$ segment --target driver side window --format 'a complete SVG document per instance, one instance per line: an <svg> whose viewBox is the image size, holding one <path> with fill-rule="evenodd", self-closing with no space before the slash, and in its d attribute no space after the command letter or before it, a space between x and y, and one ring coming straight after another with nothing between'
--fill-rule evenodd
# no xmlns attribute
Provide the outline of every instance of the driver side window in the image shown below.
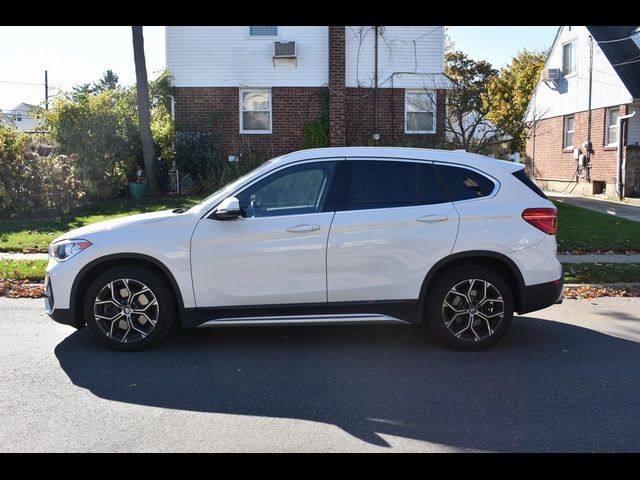
<svg viewBox="0 0 640 480"><path fill-rule="evenodd" d="M335 162L317 162L289 167L277 172L249 187L237 195L244 216L248 218L291 215L315 213L324 211L335 167Z"/></svg>

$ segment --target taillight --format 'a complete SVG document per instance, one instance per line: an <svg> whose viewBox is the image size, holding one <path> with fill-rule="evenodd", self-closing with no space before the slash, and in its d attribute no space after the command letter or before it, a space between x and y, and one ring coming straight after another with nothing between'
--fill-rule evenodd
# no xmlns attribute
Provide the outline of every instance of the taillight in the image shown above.
<svg viewBox="0 0 640 480"><path fill-rule="evenodd" d="M522 218L529 223L540 230L550 235L556 234L557 230L557 220L558 216L556 208L530 208L523 211Z"/></svg>

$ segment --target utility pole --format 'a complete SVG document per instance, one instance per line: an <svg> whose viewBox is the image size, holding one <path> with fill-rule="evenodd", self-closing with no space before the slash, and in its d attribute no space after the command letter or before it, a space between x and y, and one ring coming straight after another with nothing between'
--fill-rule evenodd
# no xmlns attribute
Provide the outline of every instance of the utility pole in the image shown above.
<svg viewBox="0 0 640 480"><path fill-rule="evenodd" d="M49 99L48 92L48 72L49 71L45 70L45 110L49 111L48 110L48 97Z"/></svg>

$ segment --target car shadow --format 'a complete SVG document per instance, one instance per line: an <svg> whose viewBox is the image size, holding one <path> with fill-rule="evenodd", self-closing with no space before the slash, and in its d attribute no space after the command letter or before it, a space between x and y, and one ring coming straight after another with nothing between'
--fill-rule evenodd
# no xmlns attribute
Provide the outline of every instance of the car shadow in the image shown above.
<svg viewBox="0 0 640 480"><path fill-rule="evenodd" d="M301 419L336 425L361 440L380 446L390 446L382 435L392 435L471 449L498 451L636 451L640 442L640 369L640 344L576 326L533 318L516 318L508 336L499 345L482 352L461 352L444 349L420 328L379 326L373 327L313 327L189 330L175 332L157 349L139 353L118 353L99 346L86 329L74 333L57 345L54 353L72 382L101 398L134 404L182 410Z"/></svg>

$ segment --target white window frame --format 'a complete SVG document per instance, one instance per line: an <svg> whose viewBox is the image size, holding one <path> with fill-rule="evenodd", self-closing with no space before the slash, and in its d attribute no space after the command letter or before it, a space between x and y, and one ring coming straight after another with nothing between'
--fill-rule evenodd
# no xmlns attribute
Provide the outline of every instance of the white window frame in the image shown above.
<svg viewBox="0 0 640 480"><path fill-rule="evenodd" d="M259 88L243 88L239 89L239 116L240 134L272 134L273 103L272 105L272 93L270 88ZM268 93L269 99L269 110L252 110L255 111L269 111L269 130L245 130L243 123L243 94L244 92Z"/></svg>
<svg viewBox="0 0 640 480"><path fill-rule="evenodd" d="M574 146L575 138L575 114L564 115L563 132L563 150L573 150ZM573 129L568 131L567 127L569 118L573 118ZM572 140L571 145L567 145L567 135L570 131L572 135Z"/></svg>
<svg viewBox="0 0 640 480"><path fill-rule="evenodd" d="M281 28L280 26L276 26L277 31L277 35L251 35L251 26L246 26L245 32L246 34L246 39L263 40L267 39L268 40L277 40L281 38Z"/></svg>
<svg viewBox="0 0 640 480"><path fill-rule="evenodd" d="M611 118L610 113L614 111L618 112L618 116L620 116L619 106L613 106L605 109L605 142L604 146L609 147L617 147L618 141L618 134L617 129L618 125L617 120L613 126L611 123ZM610 130L614 125L616 128L616 133L615 138L611 139Z"/></svg>
<svg viewBox="0 0 640 480"><path fill-rule="evenodd" d="M405 89L404 108L404 126L405 134L435 134L437 130L437 91L430 89ZM431 94L433 99L433 105L434 107L432 112L433 116L433 130L408 130L407 127L408 101L408 95L411 94L425 94L423 93Z"/></svg>
<svg viewBox="0 0 640 480"><path fill-rule="evenodd" d="M565 77L569 77L577 75L578 69L578 59L577 38L573 39L563 43L561 52L562 56L561 62L562 61L561 69L562 73ZM573 60L573 65L574 69L570 72L564 72L564 62L565 59L564 54L564 50L565 46L571 44L571 56Z"/></svg>

